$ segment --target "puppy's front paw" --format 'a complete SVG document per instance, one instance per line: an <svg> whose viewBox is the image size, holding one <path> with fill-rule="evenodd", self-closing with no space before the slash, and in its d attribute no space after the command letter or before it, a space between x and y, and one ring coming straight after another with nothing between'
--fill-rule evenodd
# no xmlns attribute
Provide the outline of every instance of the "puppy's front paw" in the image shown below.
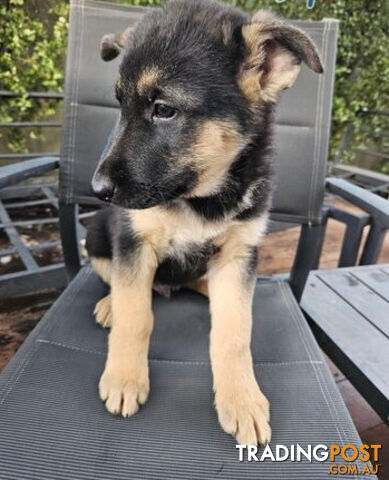
<svg viewBox="0 0 389 480"><path fill-rule="evenodd" d="M149 381L147 368L137 371L133 370L134 374L123 369L114 369L107 366L100 380L99 387L99 391L100 397L105 404L108 411L113 414L120 414L124 417L130 417L138 411L140 405L146 403L149 392Z"/></svg>
<svg viewBox="0 0 389 480"><path fill-rule="evenodd" d="M112 325L112 320L111 299L111 295L109 294L101 299L95 306L94 314L97 322L105 328L110 328Z"/></svg>
<svg viewBox="0 0 389 480"><path fill-rule="evenodd" d="M219 421L224 431L234 436L239 444L251 445L266 444L271 440L271 429L269 423L269 402L260 390L254 378L254 380L243 382L226 381L223 385L216 389L215 396L215 404L218 415Z"/></svg>

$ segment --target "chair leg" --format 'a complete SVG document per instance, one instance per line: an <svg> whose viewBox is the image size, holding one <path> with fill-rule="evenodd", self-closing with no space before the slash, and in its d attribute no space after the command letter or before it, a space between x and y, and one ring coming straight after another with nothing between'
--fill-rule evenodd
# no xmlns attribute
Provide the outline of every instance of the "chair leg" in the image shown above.
<svg viewBox="0 0 389 480"><path fill-rule="evenodd" d="M376 264L380 253L382 249L383 243L386 233L387 229L377 222L372 219L372 223L370 229L364 248L360 261L360 265L367 265Z"/></svg>
<svg viewBox="0 0 389 480"><path fill-rule="evenodd" d="M67 204L60 202L59 207L60 231L66 269L68 280L71 281L77 274L81 267L80 253L79 248L78 223L78 206L74 204Z"/></svg>
<svg viewBox="0 0 389 480"><path fill-rule="evenodd" d="M291 272L290 281L291 288L298 302L300 301L305 285L307 279L310 271L318 268L325 234L328 217L328 209L323 210L323 216L321 224L317 225L302 225L297 251Z"/></svg>

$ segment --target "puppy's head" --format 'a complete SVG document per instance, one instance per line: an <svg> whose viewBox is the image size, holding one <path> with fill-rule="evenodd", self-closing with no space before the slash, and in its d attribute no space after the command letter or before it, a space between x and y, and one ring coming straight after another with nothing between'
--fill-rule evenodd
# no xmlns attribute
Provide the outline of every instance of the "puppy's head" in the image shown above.
<svg viewBox="0 0 389 480"><path fill-rule="evenodd" d="M213 0L172 0L163 9L152 11L133 29L128 29L122 35L104 35L101 45L102 59L109 61L123 52L116 87L116 96L120 105L121 117L112 145L95 172L91 186L98 197L126 208L146 208L181 197L200 197L215 194L225 181L232 164L242 150L249 144L259 125L257 120L264 106L275 102L280 92L293 84L303 61L315 72L322 72L321 62L316 49L307 35L297 28L287 25L265 12L259 12L251 21L240 11Z"/></svg>

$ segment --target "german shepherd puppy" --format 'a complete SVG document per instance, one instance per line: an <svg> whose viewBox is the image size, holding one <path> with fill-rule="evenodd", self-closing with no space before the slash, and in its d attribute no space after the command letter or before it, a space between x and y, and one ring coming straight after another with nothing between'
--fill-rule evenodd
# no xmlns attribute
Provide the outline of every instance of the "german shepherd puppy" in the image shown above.
<svg viewBox="0 0 389 480"><path fill-rule="evenodd" d="M109 412L130 418L147 399L149 391L148 356L149 339L153 328L152 285L191 286L209 295L212 322L210 345L216 408L221 427L241 444L267 443L270 439L269 404L258 385L254 374L250 349L252 299L256 275L257 246L266 229L271 190L271 165L269 157L274 106L280 92L293 84L304 61L314 72L322 73L322 64L315 46L305 33L262 11L250 19L239 10L213 0L172 0L161 9L151 10L137 26L119 35L107 35L102 38L101 53L103 60L113 59L123 50L115 91L121 110L120 120L108 150L100 162L92 180L92 188L96 196L113 205L97 214L88 234L87 249L94 269L111 287L111 293L97 304L95 314L99 323L111 328L107 361L99 386L100 396Z"/></svg>

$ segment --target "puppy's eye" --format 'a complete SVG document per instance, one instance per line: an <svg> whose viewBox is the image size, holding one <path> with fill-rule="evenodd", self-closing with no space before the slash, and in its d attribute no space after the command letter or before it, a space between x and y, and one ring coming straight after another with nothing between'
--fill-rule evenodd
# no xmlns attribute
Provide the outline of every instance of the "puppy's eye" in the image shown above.
<svg viewBox="0 0 389 480"><path fill-rule="evenodd" d="M154 105L153 114L152 114L154 118L158 119L169 120L175 117L177 111L175 108L168 105L164 103L155 103Z"/></svg>

